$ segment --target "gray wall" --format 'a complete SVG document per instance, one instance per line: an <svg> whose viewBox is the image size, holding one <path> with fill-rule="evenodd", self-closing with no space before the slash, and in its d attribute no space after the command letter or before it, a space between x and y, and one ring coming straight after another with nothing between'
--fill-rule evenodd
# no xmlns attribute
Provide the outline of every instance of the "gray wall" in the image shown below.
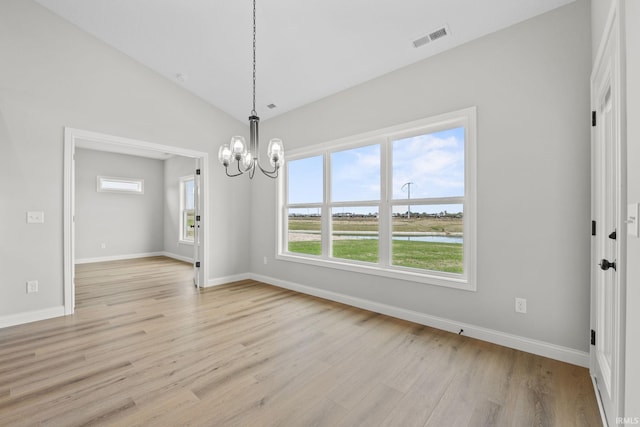
<svg viewBox="0 0 640 427"><path fill-rule="evenodd" d="M164 231L163 241L164 251L174 255L182 259L193 259L194 251L193 245L179 242L180 230L180 178L185 176L194 174L195 166L195 159L178 156L165 160L164 165L165 199L164 200Z"/></svg>
<svg viewBox="0 0 640 427"><path fill-rule="evenodd" d="M262 131L263 138L281 137L288 149L299 148L475 105L478 109L478 278L477 293L274 260L275 188L263 179L253 183L252 272L271 277L360 298L584 351L589 351L588 335L589 321L590 176L589 79L591 59L590 11L588 1L578 1L567 6L428 59L265 122ZM514 296L528 299L528 314L514 313ZM268 264L263 264L263 256L268 256Z"/></svg>
<svg viewBox="0 0 640 427"><path fill-rule="evenodd" d="M164 249L163 233L164 223L164 161L85 149L76 149L76 227L75 254L77 260L111 257L160 252ZM98 175L103 176L144 179L144 195L106 192L97 192L96 187L96 179ZM104 243L106 248L100 247Z"/></svg>
<svg viewBox="0 0 640 427"><path fill-rule="evenodd" d="M217 148L233 134L248 134L247 126L185 91L180 87L104 44L30 0L1 0L0 5L0 144L0 255L0 321L3 316L61 307L63 303L63 134L64 126L206 152L210 155L209 193L211 200L210 220L215 226L211 233L210 274L212 279L230 276L250 271L245 254L249 239L248 227L232 227L232 223L249 223L248 198L231 196L249 192L249 184L247 179L228 180L217 163ZM45 212L45 224L25 224L28 210L40 210ZM40 292L26 295L26 280L39 280ZM234 245L221 245L221 241L231 241ZM227 204L221 200L234 200Z"/></svg>

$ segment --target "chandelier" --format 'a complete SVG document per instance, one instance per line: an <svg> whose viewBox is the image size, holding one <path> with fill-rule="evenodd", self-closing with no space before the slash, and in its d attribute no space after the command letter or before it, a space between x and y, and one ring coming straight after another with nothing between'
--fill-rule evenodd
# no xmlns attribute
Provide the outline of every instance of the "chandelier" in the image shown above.
<svg viewBox="0 0 640 427"><path fill-rule="evenodd" d="M282 141L276 138L270 140L267 149L267 154L271 167L267 169L262 166L260 162L258 125L260 120L256 112L256 1L253 0L253 107L250 115L248 119L250 128L250 142L248 147L243 136L233 136L229 145L225 144L219 148L218 157L219 161L225 168L226 176L233 177L248 173L251 180L257 168L270 178L276 178L280 168L284 161L284 147Z"/></svg>

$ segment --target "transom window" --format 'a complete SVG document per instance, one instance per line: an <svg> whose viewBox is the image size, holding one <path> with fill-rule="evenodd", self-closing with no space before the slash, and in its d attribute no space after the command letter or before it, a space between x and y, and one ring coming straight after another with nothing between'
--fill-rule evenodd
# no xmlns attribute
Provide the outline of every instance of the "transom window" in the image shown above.
<svg viewBox="0 0 640 427"><path fill-rule="evenodd" d="M280 195L281 211L279 257L291 261L302 262L470 290L475 288L475 107L314 147L289 154Z"/></svg>
<svg viewBox="0 0 640 427"><path fill-rule="evenodd" d="M110 192L134 194L144 194L144 179L127 178L115 177L97 176L97 192Z"/></svg>

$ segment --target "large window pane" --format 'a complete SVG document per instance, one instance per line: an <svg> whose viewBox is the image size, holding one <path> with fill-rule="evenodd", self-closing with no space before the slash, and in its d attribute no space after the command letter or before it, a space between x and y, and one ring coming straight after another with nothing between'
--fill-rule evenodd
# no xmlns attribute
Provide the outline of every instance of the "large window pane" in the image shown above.
<svg viewBox="0 0 640 427"><path fill-rule="evenodd" d="M380 145L372 145L354 149L336 152L331 154L332 201L337 202L349 202L358 201L379 200L380 196Z"/></svg>
<svg viewBox="0 0 640 427"><path fill-rule="evenodd" d="M183 227L184 225L183 234L183 240L190 241L194 241L195 214L195 210L183 210Z"/></svg>
<svg viewBox="0 0 640 427"><path fill-rule="evenodd" d="M195 196L194 192L195 186L195 182L193 176L180 178L180 207L182 215L181 222L181 231L180 240L184 242L194 242L195 212Z"/></svg>
<svg viewBox="0 0 640 427"><path fill-rule="evenodd" d="M195 208L194 201L194 185L195 187L194 179L190 179L185 181L185 209L193 209Z"/></svg>
<svg viewBox="0 0 640 427"><path fill-rule="evenodd" d="M464 197L464 128L460 127L452 129L393 141L392 147L393 165L393 199L414 198L456 197Z"/></svg>
<svg viewBox="0 0 640 427"><path fill-rule="evenodd" d="M309 203L319 203L323 201L323 156L316 156L287 162L288 171L287 175L288 179L288 204Z"/></svg>
<svg viewBox="0 0 640 427"><path fill-rule="evenodd" d="M376 263L378 262L379 240L378 207L341 207L332 209L332 257L339 258Z"/></svg>
<svg viewBox="0 0 640 427"><path fill-rule="evenodd" d="M392 221L392 265L453 273L463 273L463 204L456 205L438 205L394 206Z"/></svg>
<svg viewBox="0 0 640 427"><path fill-rule="evenodd" d="M288 209L288 248L289 252L301 253L313 255L320 255L322 251L321 242L321 208L301 208L297 209Z"/></svg>

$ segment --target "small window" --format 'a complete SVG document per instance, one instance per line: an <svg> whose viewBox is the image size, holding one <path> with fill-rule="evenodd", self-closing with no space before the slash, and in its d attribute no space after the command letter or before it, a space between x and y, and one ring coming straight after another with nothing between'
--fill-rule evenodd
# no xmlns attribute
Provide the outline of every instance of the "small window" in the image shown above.
<svg viewBox="0 0 640 427"><path fill-rule="evenodd" d="M113 192L135 194L144 194L144 179L124 178L97 176L97 192Z"/></svg>
<svg viewBox="0 0 640 427"><path fill-rule="evenodd" d="M194 194L195 182L193 176L188 176L180 179L180 203L181 217L180 235L179 240L185 242L191 243L194 242L195 212L195 192Z"/></svg>

